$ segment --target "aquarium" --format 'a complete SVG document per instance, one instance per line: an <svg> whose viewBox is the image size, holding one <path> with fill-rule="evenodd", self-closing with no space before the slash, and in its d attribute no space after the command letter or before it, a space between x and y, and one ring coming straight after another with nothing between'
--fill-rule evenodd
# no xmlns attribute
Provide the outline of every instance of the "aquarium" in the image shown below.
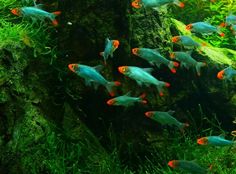
<svg viewBox="0 0 236 174"><path fill-rule="evenodd" d="M77 0L0 0L0 158L0 174L146 174L236 174L236 1L231 0Z"/></svg>

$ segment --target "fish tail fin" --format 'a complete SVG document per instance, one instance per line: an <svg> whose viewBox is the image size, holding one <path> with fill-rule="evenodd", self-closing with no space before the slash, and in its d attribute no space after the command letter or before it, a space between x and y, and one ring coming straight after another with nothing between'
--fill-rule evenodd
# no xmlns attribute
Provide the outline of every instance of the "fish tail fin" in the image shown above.
<svg viewBox="0 0 236 174"><path fill-rule="evenodd" d="M163 87L167 87L166 88L170 87L170 83L166 82L162 82L162 84L158 84L157 87L159 94L161 97L164 96L163 89Z"/></svg>
<svg viewBox="0 0 236 174"><path fill-rule="evenodd" d="M185 4L184 3L179 1L180 0L174 0L174 4L175 4L181 8L184 8Z"/></svg>
<svg viewBox="0 0 236 174"><path fill-rule="evenodd" d="M115 96L115 94L113 90L114 85L115 86L119 86L122 84L118 81L113 81L115 82L108 82L106 86L107 91L109 92L110 96Z"/></svg>
<svg viewBox="0 0 236 174"><path fill-rule="evenodd" d="M145 99L146 95L146 93L143 93L139 96L141 103L146 104L147 104L147 100Z"/></svg>
<svg viewBox="0 0 236 174"><path fill-rule="evenodd" d="M62 12L60 11L56 11L51 13L54 14L56 16L60 15Z"/></svg>
<svg viewBox="0 0 236 174"><path fill-rule="evenodd" d="M197 74L199 77L201 74L201 68L207 65L205 62L197 62L196 68Z"/></svg>
<svg viewBox="0 0 236 174"><path fill-rule="evenodd" d="M58 22L55 18L57 16L61 14L61 11L56 11L51 13L52 15L52 17L51 18L53 26L56 26L54 27L58 26L59 23Z"/></svg>
<svg viewBox="0 0 236 174"><path fill-rule="evenodd" d="M220 31L221 29L221 27L219 25L217 28L217 33L222 37L226 36L225 35L224 33Z"/></svg>
<svg viewBox="0 0 236 174"><path fill-rule="evenodd" d="M169 61L169 62L168 66L172 73L176 73L176 69L174 68L179 67L179 63L174 61Z"/></svg>

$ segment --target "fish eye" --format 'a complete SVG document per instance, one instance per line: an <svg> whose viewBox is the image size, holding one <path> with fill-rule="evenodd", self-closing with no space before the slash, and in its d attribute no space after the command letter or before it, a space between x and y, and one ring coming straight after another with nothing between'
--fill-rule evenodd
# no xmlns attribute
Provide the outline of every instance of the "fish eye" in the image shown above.
<svg viewBox="0 0 236 174"><path fill-rule="evenodd" d="M126 70L125 66L124 68L123 66L122 71L125 72Z"/></svg>

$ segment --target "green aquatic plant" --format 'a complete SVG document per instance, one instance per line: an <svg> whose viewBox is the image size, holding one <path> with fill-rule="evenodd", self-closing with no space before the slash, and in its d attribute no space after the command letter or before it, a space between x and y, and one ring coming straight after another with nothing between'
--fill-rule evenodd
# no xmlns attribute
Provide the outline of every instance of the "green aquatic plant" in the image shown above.
<svg viewBox="0 0 236 174"><path fill-rule="evenodd" d="M235 66L234 64L236 60L236 51L231 49L225 48L220 48L212 46L210 43L208 43L204 40L194 35L191 35L191 32L190 32L185 29L186 25L182 23L182 22L172 18L171 20L178 30L182 35L186 35L190 36L193 40L199 43L204 43L204 45L206 45L201 47L201 51L207 56L209 57L209 59L216 63L222 64L226 64L231 66Z"/></svg>

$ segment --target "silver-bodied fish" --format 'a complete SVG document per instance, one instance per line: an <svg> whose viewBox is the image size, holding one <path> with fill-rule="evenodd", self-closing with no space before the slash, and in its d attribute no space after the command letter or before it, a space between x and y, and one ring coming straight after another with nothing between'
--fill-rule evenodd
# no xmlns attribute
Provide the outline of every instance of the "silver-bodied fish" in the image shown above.
<svg viewBox="0 0 236 174"><path fill-rule="evenodd" d="M168 162L168 166L170 166L172 168L178 168L187 172L190 172L192 174L207 174L210 169L211 171L211 167L208 169L202 167L193 161L181 160L172 160Z"/></svg>
<svg viewBox="0 0 236 174"><path fill-rule="evenodd" d="M172 116L174 113L174 111L163 112L159 111L149 111L145 113L146 117L150 118L158 122L163 125L167 125L172 126L172 125L176 126L180 129L182 130L184 128L189 126L189 124L187 123L182 123L177 120L177 119Z"/></svg>
<svg viewBox="0 0 236 174"><path fill-rule="evenodd" d="M107 101L107 104L113 106L121 106L128 107L135 104L136 103L138 103L147 104L147 100L145 100L145 98L146 94L144 93L138 97L132 97L130 96L130 92L124 95L113 98Z"/></svg>
<svg viewBox="0 0 236 174"><path fill-rule="evenodd" d="M230 67L228 67L224 69L219 72L218 71L217 77L218 79L223 80L228 80L232 81L233 79L236 75L236 70L229 66Z"/></svg>
<svg viewBox="0 0 236 174"><path fill-rule="evenodd" d="M186 27L186 29L196 33L199 33L204 35L208 35L213 33L217 33L222 37L226 36L225 35L225 34L221 32L219 27L216 27L209 24L205 22L195 22L197 23L188 24Z"/></svg>
<svg viewBox="0 0 236 174"><path fill-rule="evenodd" d="M113 57L113 52L117 49L119 45L119 41L117 40L111 40L108 38L106 38L105 44L105 48L103 52L100 52L100 55L103 56L104 60L105 65L106 64L106 60L107 60L109 56Z"/></svg>
<svg viewBox="0 0 236 174"><path fill-rule="evenodd" d="M176 5L182 8L184 7L184 3L179 1L180 0L134 0L131 5L133 6L131 7L138 8L144 7L147 8L158 8L164 5L170 4L171 3Z"/></svg>
<svg viewBox="0 0 236 174"><path fill-rule="evenodd" d="M206 137L202 137L198 139L197 138L197 143L201 145L207 145L220 146L235 145L236 143L235 141L230 140L226 140L224 137L220 136L208 136Z"/></svg>
<svg viewBox="0 0 236 174"><path fill-rule="evenodd" d="M119 68L118 66L118 71L124 75L136 81L140 86L143 85L147 86L154 85L155 85L158 91L159 91L159 95L161 96L165 95L163 93L163 88L165 87L169 87L170 85L169 83L157 80L156 78L151 75L151 72L154 70L151 68L141 68L133 66L120 66Z"/></svg>
<svg viewBox="0 0 236 174"><path fill-rule="evenodd" d="M15 8L11 10L11 13L18 16L27 17L31 18L33 20L37 19L40 20L48 19L51 20L53 25L56 26L58 25L58 21L55 19L57 15L61 14L61 11L58 11L51 13L48 12L39 8L37 8L37 6L35 7L29 7Z"/></svg>
<svg viewBox="0 0 236 174"><path fill-rule="evenodd" d="M102 86L106 87L107 90L111 96L114 96L114 93L112 89L115 86L119 86L120 84L121 83L117 81L111 82L108 81L97 71L101 70L102 65L99 65L95 67L91 67L86 65L78 64L69 64L68 67L71 71L75 73L81 77L84 78L86 86L87 85L91 85L91 83L92 81L97 89L98 84L99 85L103 85Z"/></svg>
<svg viewBox="0 0 236 174"><path fill-rule="evenodd" d="M152 65L154 65L154 64L159 68L161 65L162 64L166 65L170 69L172 73L176 73L176 69L175 68L179 66L179 63L177 62L171 61L162 56L156 49L144 48L133 48L132 51L133 54L138 56L146 60Z"/></svg>
<svg viewBox="0 0 236 174"><path fill-rule="evenodd" d="M178 60L180 63L181 61L181 66L183 66L188 69L191 67L194 67L196 69L198 77L199 76L201 75L201 68L207 65L205 64L207 63L202 62L198 62L190 56L191 52L173 52L170 54L170 58Z"/></svg>

